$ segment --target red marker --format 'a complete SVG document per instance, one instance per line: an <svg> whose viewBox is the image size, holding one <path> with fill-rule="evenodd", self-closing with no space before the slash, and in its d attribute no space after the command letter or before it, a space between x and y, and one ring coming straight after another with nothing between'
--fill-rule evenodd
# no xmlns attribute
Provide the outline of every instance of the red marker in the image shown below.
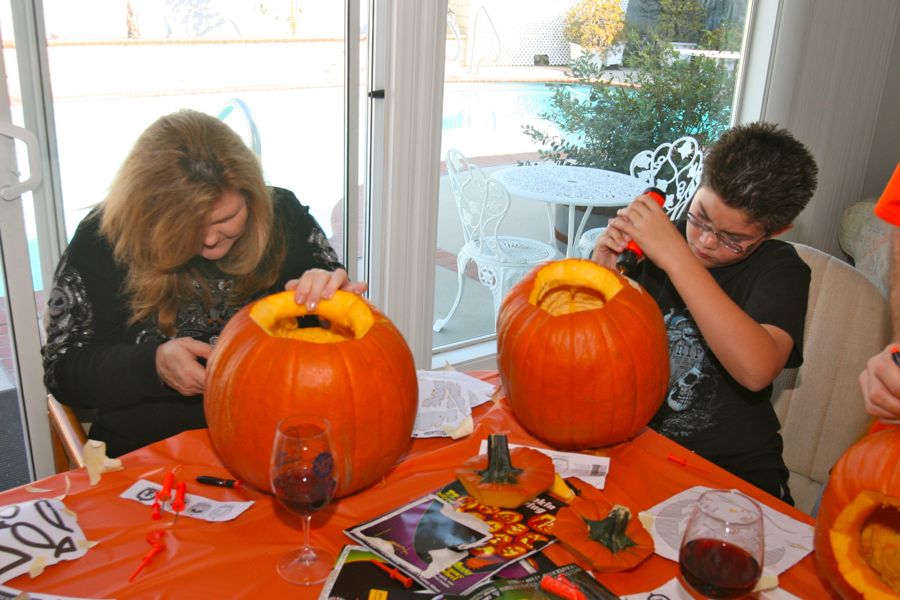
<svg viewBox="0 0 900 600"><path fill-rule="evenodd" d="M161 490L156 494L156 498L161 501L164 502L168 501L171 497L171 491L174 481L174 470L166 474L164 478Z"/></svg>
<svg viewBox="0 0 900 600"><path fill-rule="evenodd" d="M176 486L175 498L170 506L175 513L175 518L173 523L176 523L180 512L185 508L185 501L186 485L184 481L179 481Z"/></svg>
<svg viewBox="0 0 900 600"><path fill-rule="evenodd" d="M384 571L393 579L398 581L406 588L410 588L413 584L412 578L404 575L398 570L376 560L369 561L376 565L375 566Z"/></svg>

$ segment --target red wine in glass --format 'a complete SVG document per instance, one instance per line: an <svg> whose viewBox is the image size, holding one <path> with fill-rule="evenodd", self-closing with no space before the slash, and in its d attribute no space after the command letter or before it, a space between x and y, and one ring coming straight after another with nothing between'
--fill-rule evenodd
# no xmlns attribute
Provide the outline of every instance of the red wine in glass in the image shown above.
<svg viewBox="0 0 900 600"><path fill-rule="evenodd" d="M312 515L330 502L336 487L333 456L329 440L330 426L327 419L305 415L294 415L281 420L277 426L270 465L270 480L275 496L284 507L303 518L304 545L299 549L288 553L280 558L277 565L277 572L289 582L304 585L320 583L326 579L334 564L334 556L326 550L313 546L310 537L310 523Z"/></svg>
<svg viewBox="0 0 900 600"><path fill-rule="evenodd" d="M334 491L335 483L333 476L317 477L313 469L309 468L301 468L280 473L272 482L275 493L281 503L292 512L300 516L307 516L320 509L329 503Z"/></svg>
<svg viewBox="0 0 900 600"><path fill-rule="evenodd" d="M751 554L739 546L715 539L705 538L698 538L688 542L681 551L679 561L681 572L687 583L695 590L712 598L735 598L751 593L761 575L761 566Z"/></svg>
<svg viewBox="0 0 900 600"><path fill-rule="evenodd" d="M683 580L692 590L709 598L736 598L746 595L754 589L762 574L764 538L762 511L756 502L736 490L711 490L701 494L688 521L682 540L679 555L680 572Z"/></svg>

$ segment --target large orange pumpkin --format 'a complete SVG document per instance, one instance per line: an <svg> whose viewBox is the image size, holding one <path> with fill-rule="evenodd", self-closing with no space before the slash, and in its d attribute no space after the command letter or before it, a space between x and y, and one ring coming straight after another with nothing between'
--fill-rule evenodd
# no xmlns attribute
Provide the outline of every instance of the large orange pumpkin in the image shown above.
<svg viewBox="0 0 900 600"><path fill-rule="evenodd" d="M497 325L499 373L513 412L518 420L532 435L555 447L563 449L582 449L618 443L634 435L644 427L660 406L668 385L669 371L667 337L661 313L655 302L639 285L613 271L586 260L566 259L537 267L510 290L502 304Z"/></svg>
<svg viewBox="0 0 900 600"><path fill-rule="evenodd" d="M237 477L259 489L271 492L268 468L277 421L292 413L304 413L325 417L331 422L337 479L336 497L344 496L364 488L379 480L409 446L417 408L418 387L413 357L401 334L385 316L357 295L342 291L321 302L315 312L330 324L326 327L299 328L295 317L307 314L305 307L295 304L292 291L267 296L242 309L225 327L208 362L204 407L211 440L221 460Z"/></svg>
<svg viewBox="0 0 900 600"><path fill-rule="evenodd" d="M822 574L844 598L900 598L900 429L892 429L869 435L850 447L841 457L832 470L818 511L815 535L815 554Z"/></svg>

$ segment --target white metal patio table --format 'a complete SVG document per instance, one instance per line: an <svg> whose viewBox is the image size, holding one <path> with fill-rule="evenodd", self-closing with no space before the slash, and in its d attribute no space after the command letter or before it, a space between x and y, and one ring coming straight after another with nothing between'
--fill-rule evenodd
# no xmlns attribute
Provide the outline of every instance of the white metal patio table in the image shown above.
<svg viewBox="0 0 900 600"><path fill-rule="evenodd" d="M545 202L550 210L554 204L568 206L566 257L573 256L577 241L583 232L592 208L597 207L624 207L645 189L646 184L630 175L597 168L548 164L512 166L497 171L490 176L501 182L514 197ZM576 230L575 225L576 210L579 206L587 208Z"/></svg>

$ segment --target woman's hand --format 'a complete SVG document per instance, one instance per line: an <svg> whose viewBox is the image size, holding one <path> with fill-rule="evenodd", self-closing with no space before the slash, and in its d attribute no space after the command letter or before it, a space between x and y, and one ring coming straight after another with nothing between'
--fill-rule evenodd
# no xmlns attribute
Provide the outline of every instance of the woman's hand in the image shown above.
<svg viewBox="0 0 900 600"><path fill-rule="evenodd" d="M198 359L207 359L211 351L211 345L189 337L173 338L157 347L155 360L157 373L163 382L184 396L193 396L202 394L204 390L206 373L205 368Z"/></svg>
<svg viewBox="0 0 900 600"><path fill-rule="evenodd" d="M358 294L364 293L368 288L367 282L350 282L347 273L344 269L338 269L332 272L321 269L309 269L300 278L288 281L285 285L285 290L295 290L295 303L300 304L305 304L309 311L314 311L322 299L330 299L338 289Z"/></svg>
<svg viewBox="0 0 900 600"><path fill-rule="evenodd" d="M868 360L866 368L860 375L859 379L864 396L866 410L872 415L880 419L882 423L900 425L900 366L894 363L892 356L894 345L890 343L885 349Z"/></svg>

